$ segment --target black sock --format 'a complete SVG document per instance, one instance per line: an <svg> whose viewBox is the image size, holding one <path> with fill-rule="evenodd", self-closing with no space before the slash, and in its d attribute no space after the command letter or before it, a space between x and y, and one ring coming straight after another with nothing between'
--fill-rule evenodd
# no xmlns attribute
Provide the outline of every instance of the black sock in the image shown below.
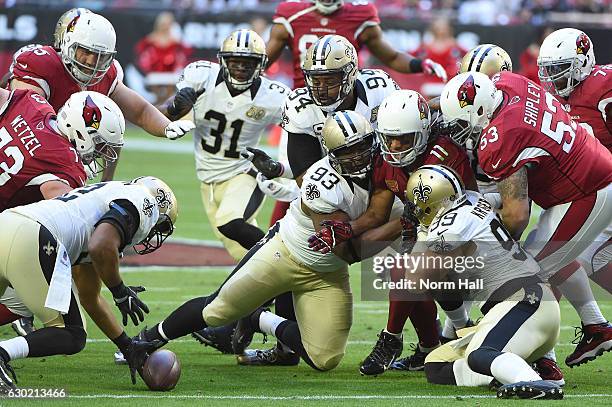
<svg viewBox="0 0 612 407"><path fill-rule="evenodd" d="M301 341L301 336L297 322L286 320L279 324L275 331L275 337L281 342L297 354L309 365L314 369L319 370L306 352Z"/></svg>
<svg viewBox="0 0 612 407"><path fill-rule="evenodd" d="M8 353L4 348L0 347L0 356L5 362L9 362L11 359Z"/></svg>
<svg viewBox="0 0 612 407"><path fill-rule="evenodd" d="M288 320L296 321L295 311L294 310L293 297L291 292L287 292L280 295L275 298L275 314Z"/></svg>
<svg viewBox="0 0 612 407"><path fill-rule="evenodd" d="M112 339L112 341L123 354L125 354L131 342L131 338L127 336L127 335L124 330L119 336L114 339Z"/></svg>
<svg viewBox="0 0 612 407"><path fill-rule="evenodd" d="M146 340L172 340L202 329L207 326L202 316L202 311L209 302L209 297L199 297L190 300L180 306L161 322L166 339L161 336L158 329L158 324L144 332Z"/></svg>

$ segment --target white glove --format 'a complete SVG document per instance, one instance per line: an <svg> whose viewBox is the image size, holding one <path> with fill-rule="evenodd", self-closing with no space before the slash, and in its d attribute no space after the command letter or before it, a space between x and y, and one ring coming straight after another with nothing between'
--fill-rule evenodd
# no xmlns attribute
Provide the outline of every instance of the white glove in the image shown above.
<svg viewBox="0 0 612 407"><path fill-rule="evenodd" d="M437 63L430 59L426 59L422 61L422 66L423 72L430 75L434 75L439 78L444 82L447 82L448 77L446 72L443 66Z"/></svg>
<svg viewBox="0 0 612 407"><path fill-rule="evenodd" d="M286 202L290 202L299 197L300 195L300 190L295 181L286 184L273 180L268 180L262 173L258 173L256 177L259 187L266 195L276 200Z"/></svg>
<svg viewBox="0 0 612 407"><path fill-rule="evenodd" d="M174 140L179 138L185 135L186 133L195 128L195 124L188 120L178 120L176 121L170 122L167 126L164 131L165 135L168 139Z"/></svg>

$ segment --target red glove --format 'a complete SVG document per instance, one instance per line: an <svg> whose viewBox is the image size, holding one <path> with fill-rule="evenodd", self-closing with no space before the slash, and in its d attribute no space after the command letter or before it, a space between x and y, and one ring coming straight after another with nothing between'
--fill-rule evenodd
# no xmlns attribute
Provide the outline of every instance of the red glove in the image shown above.
<svg viewBox="0 0 612 407"><path fill-rule="evenodd" d="M448 77L446 71L443 66L430 59L424 59L422 62L422 66L423 72L427 74L436 76L444 82L447 82Z"/></svg>
<svg viewBox="0 0 612 407"><path fill-rule="evenodd" d="M321 252L323 254L329 253L335 246L352 238L353 236L353 231L350 223L332 220L328 220L321 222L322 229L317 232L308 238L309 247L315 251Z"/></svg>

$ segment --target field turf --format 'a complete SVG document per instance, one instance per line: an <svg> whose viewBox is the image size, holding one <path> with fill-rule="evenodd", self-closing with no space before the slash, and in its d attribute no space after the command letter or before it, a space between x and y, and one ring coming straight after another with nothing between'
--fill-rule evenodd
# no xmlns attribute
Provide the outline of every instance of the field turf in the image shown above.
<svg viewBox="0 0 612 407"><path fill-rule="evenodd" d="M335 370L325 373L316 372L303 363L296 367L272 368L254 368L237 366L234 358L204 347L188 336L174 342L167 347L178 354L182 365L182 376L176 389L168 393L149 392L141 380L134 386L130 383L128 368L113 364L114 345L107 340L92 322L88 320L88 343L86 349L78 355L16 361L12 363L18 376L20 388L64 388L70 397L60 400L0 400L0 405L40 405L44 404L81 406L234 405L286 405L295 406L307 404L328 405L444 405L461 406L512 405L522 401L502 401L494 398L494 393L484 388L462 388L428 385L422 373L389 372L379 377L361 377L358 371L360 361L369 353L378 333L386 325L387 303L360 301L359 266L353 266L351 276L355 296L354 321L345 358ZM187 151L190 141L178 141L171 146L175 152L167 151L168 142L151 143L152 139L132 130L127 136L129 146L122 153L117 179L128 179L141 175L154 175L163 178L175 191L180 203L180 217L175 234L180 237L209 240L214 239L202 209L192 156ZM126 283L146 286L148 291L141 296L151 309L146 321L151 326L187 299L212 292L228 273L229 269L186 269L166 270L142 268L123 270ZM612 405L612 354L607 354L593 362L575 369L563 368L566 378L566 400L554 404L583 406ZM578 325L578 317L565 300L562 304L562 331L556 355L561 362L573 349L574 325ZM259 215L260 225L267 225L272 206L268 201ZM408 323L404 340L406 354L416 337ZM8 339L14 335L8 326L0 329L0 339ZM603 314L612 315L612 303L601 302ZM127 330L130 335L136 334L140 328L130 326ZM260 334L254 341L253 345L262 346ZM104 294L110 299L107 289Z"/></svg>

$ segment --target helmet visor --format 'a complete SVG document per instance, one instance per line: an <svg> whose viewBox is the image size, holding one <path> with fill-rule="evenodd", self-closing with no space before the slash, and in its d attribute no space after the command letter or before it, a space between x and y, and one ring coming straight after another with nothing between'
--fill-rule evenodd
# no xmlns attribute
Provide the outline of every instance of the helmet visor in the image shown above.
<svg viewBox="0 0 612 407"><path fill-rule="evenodd" d="M97 49L76 43L71 46L70 52L71 58L70 58L73 74L85 85L91 85L99 82L110 67L115 55L115 51L110 51Z"/></svg>
<svg viewBox="0 0 612 407"><path fill-rule="evenodd" d="M570 86L572 66L572 61L556 61L554 62L539 64L538 76L546 91L556 94L560 94Z"/></svg>
<svg viewBox="0 0 612 407"><path fill-rule="evenodd" d="M415 161L417 157L422 151L418 151L417 147L423 145L423 132L416 132L400 134L386 134L382 132L377 132L378 139L381 146L381 150L383 154L383 159L392 166L397 166L402 167L410 164Z"/></svg>

